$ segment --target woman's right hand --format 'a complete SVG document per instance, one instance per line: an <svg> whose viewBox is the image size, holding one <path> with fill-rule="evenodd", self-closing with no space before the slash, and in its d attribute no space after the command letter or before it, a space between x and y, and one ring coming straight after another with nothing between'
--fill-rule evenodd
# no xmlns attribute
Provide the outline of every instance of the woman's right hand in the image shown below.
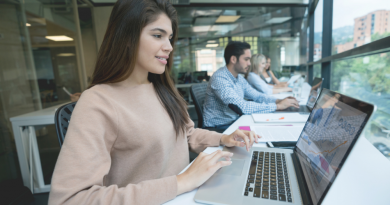
<svg viewBox="0 0 390 205"><path fill-rule="evenodd" d="M199 155L194 161L190 167L183 173L177 176L177 182L178 186L177 195L193 190L201 185L213 175L216 171L222 167L231 165L231 161L230 157L234 154L229 152L219 150L210 154L206 154L202 152ZM219 161L222 157L226 159L226 161Z"/></svg>

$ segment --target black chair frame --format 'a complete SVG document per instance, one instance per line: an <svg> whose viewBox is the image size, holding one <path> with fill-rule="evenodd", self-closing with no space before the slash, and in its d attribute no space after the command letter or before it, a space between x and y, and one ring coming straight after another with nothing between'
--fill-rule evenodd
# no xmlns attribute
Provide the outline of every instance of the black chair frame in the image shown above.
<svg viewBox="0 0 390 205"><path fill-rule="evenodd" d="M72 113L76 105L76 102L73 102L62 106L58 108L55 114L55 126L60 147L62 147L62 145L64 141L69 124Z"/></svg>

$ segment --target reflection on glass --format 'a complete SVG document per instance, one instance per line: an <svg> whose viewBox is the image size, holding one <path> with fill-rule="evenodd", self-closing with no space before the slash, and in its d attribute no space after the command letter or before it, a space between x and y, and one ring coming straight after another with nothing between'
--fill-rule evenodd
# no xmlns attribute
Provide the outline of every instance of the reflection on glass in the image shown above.
<svg viewBox="0 0 390 205"><path fill-rule="evenodd" d="M322 58L322 41L323 21L323 1L321 0L319 0L315 10L314 17L314 22L315 20L314 27L314 36L313 61L316 61Z"/></svg>
<svg viewBox="0 0 390 205"><path fill-rule="evenodd" d="M55 125L49 125L45 126L35 126L35 130L39 152L42 169L43 177L45 185L46 184L51 184L51 180L54 169L60 150L59 144L56 131L55 129Z"/></svg>
<svg viewBox="0 0 390 205"><path fill-rule="evenodd" d="M43 108L51 107L57 104L68 102L70 99L68 95L62 89L63 86L72 93L80 92L81 91L76 50L76 42L75 25L73 21L69 21L67 16L57 16L54 18L34 9L34 6L41 5L38 3L28 2L26 9L26 20L29 25L28 28L32 50L36 75L39 91L40 100ZM72 15L72 8L67 8ZM64 21L66 17L66 24Z"/></svg>
<svg viewBox="0 0 390 205"><path fill-rule="evenodd" d="M380 54L363 57L336 61L332 62L331 83L331 90L334 90L376 105L378 110L377 111L370 122L370 129L367 129L367 133L366 136L373 144L380 151L390 160L390 140L389 136L390 130L390 103L390 53L382 53Z"/></svg>
<svg viewBox="0 0 390 205"><path fill-rule="evenodd" d="M0 103L0 138L0 181L19 178L20 173L15 144L12 134L10 118L70 101L70 96L61 90L63 86L73 93L81 91L79 61L75 42L77 39L73 11L68 1L58 0L54 2L48 1L0 1ZM80 18L81 27L85 32L91 18L83 12ZM52 173L57 154L49 154L52 162L44 172L48 171L47 178L50 182L50 171ZM50 132L50 138L56 139L54 143L58 146L55 132ZM88 31L93 31L92 26Z"/></svg>
<svg viewBox="0 0 390 205"><path fill-rule="evenodd" d="M306 64L309 60L309 54L308 56L309 50L309 34L308 15L308 9L306 9L305 12L304 17L301 24L300 37L300 51L299 49L300 55L300 62L299 62L302 66L302 64Z"/></svg>
<svg viewBox="0 0 390 205"><path fill-rule="evenodd" d="M377 40L385 37L390 36L390 5L388 0L357 1L351 0L334 0L333 3L333 30L332 28L333 46L332 53L335 54L343 52ZM348 12L344 9L348 7Z"/></svg>
<svg viewBox="0 0 390 205"><path fill-rule="evenodd" d="M320 95L314 108L309 117L297 143L297 151L303 170L304 174L312 200L313 204L319 204L321 200L326 192L326 188L332 184L347 156L347 152L354 143L365 125L370 112L364 104L355 100L327 90L323 90Z"/></svg>

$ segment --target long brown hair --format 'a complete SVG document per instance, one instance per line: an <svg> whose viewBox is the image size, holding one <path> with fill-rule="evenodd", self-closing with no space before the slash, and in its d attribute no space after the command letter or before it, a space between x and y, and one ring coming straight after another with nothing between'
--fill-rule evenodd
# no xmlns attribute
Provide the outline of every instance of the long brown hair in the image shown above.
<svg viewBox="0 0 390 205"><path fill-rule="evenodd" d="M139 42L142 29L148 24L156 20L160 14L166 14L171 21L172 25L173 35L171 43L172 47L177 39L177 31L178 25L176 9L166 0L118 0L115 4L111 13L106 33L99 51L96 65L89 88L97 84L114 83L120 82L128 78L133 72L137 57L137 53L139 46ZM184 133L186 124L190 121L186 108L186 103L178 92L170 75L173 56L173 52L171 52L164 73L160 74L148 73L148 80L153 83L154 88L158 96L160 101L168 113L172 121L177 137L180 132Z"/></svg>

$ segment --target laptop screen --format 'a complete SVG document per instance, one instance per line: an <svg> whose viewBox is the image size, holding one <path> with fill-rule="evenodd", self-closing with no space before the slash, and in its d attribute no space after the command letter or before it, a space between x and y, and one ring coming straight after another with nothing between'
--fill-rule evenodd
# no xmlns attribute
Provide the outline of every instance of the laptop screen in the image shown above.
<svg viewBox="0 0 390 205"><path fill-rule="evenodd" d="M323 78L319 78L317 77L313 80L312 84L312 88L311 88L308 100L306 106L310 108L311 109L313 109L314 105L321 90L322 86Z"/></svg>
<svg viewBox="0 0 390 205"><path fill-rule="evenodd" d="M323 199L341 168L349 153L373 111L373 106L364 102L334 92L327 89L323 89L313 109L297 142L295 150L300 161L301 166L313 204L317 204L321 203Z"/></svg>

